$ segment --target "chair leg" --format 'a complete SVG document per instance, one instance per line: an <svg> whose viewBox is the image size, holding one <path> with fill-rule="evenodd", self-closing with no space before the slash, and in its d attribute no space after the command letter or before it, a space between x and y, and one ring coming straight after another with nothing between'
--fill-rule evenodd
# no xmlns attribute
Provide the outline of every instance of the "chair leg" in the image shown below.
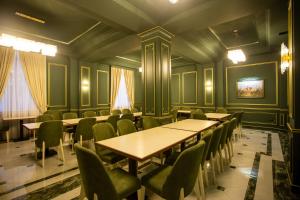
<svg viewBox="0 0 300 200"><path fill-rule="evenodd" d="M33 140L35 140L36 136L35 138L36 132L36 130L33 130Z"/></svg>
<svg viewBox="0 0 300 200"><path fill-rule="evenodd" d="M223 172L224 170L224 165L223 161L222 152L221 146L220 146L218 151L220 164L220 168L221 170L219 171Z"/></svg>
<svg viewBox="0 0 300 200"><path fill-rule="evenodd" d="M81 182L81 186L79 198L81 200L85 199L85 193L84 188Z"/></svg>
<svg viewBox="0 0 300 200"><path fill-rule="evenodd" d="M6 131L6 137L7 143L9 143L10 137L9 131Z"/></svg>
<svg viewBox="0 0 300 200"><path fill-rule="evenodd" d="M201 200L200 187L198 179L197 178L194 186L194 190L197 198L197 200ZM199 174L198 175L199 177Z"/></svg>
<svg viewBox="0 0 300 200"><path fill-rule="evenodd" d="M224 150L225 158L225 164L226 166L229 162L228 157L227 146L225 143L223 150Z"/></svg>
<svg viewBox="0 0 300 200"><path fill-rule="evenodd" d="M200 164L199 175L198 173L199 188L202 199L203 200L205 200L205 193L203 179L203 174L202 167Z"/></svg>
<svg viewBox="0 0 300 200"><path fill-rule="evenodd" d="M64 152L64 151L62 143L62 139L60 139L60 146L61 154L61 158L64 164L65 161Z"/></svg>
<svg viewBox="0 0 300 200"><path fill-rule="evenodd" d="M184 200L184 188L181 188L180 191L180 200Z"/></svg>
<svg viewBox="0 0 300 200"><path fill-rule="evenodd" d="M233 150L233 142L231 138L230 142L231 150L232 157L234 156L233 153L234 155Z"/></svg>
<svg viewBox="0 0 300 200"><path fill-rule="evenodd" d="M212 173L212 183L215 184L215 180L216 178L215 173L215 169L214 160L213 153L211 153L210 160L211 169Z"/></svg>
<svg viewBox="0 0 300 200"><path fill-rule="evenodd" d="M35 144L35 158L37 161L37 146Z"/></svg>
<svg viewBox="0 0 300 200"><path fill-rule="evenodd" d="M82 147L82 135L80 135L80 144Z"/></svg>
<svg viewBox="0 0 300 200"><path fill-rule="evenodd" d="M142 186L141 187L138 191L138 200L144 200L145 198L145 188L146 187Z"/></svg>
<svg viewBox="0 0 300 200"><path fill-rule="evenodd" d="M208 186L209 184L208 177L207 168L207 164L206 160L203 167L204 171L204 178L205 186Z"/></svg>
<svg viewBox="0 0 300 200"><path fill-rule="evenodd" d="M217 168L217 172L219 175L221 171L220 166L220 158L218 152L216 152L215 157L213 159L216 163Z"/></svg>
<svg viewBox="0 0 300 200"><path fill-rule="evenodd" d="M42 167L44 167L45 157L45 143L43 140L42 147Z"/></svg>

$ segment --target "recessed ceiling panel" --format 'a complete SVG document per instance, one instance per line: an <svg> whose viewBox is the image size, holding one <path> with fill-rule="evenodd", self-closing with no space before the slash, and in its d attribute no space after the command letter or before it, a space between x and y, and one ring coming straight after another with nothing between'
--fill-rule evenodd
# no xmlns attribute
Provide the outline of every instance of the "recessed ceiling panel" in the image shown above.
<svg viewBox="0 0 300 200"><path fill-rule="evenodd" d="M236 20L210 27L210 29L215 35L223 44L227 49L241 46L245 46L253 44L258 43L259 40L255 21L255 16L251 15L249 16L240 18Z"/></svg>
<svg viewBox="0 0 300 200"><path fill-rule="evenodd" d="M98 21L79 11L56 0L49 0L45 1L39 0L5 0L0 2L0 26L13 31L15 30L21 32L33 35L37 35L42 37L60 41L66 43L68 43L92 27L97 25ZM16 12L24 14L31 17L39 19L46 22L44 23L40 23L36 21L25 18L15 14Z"/></svg>

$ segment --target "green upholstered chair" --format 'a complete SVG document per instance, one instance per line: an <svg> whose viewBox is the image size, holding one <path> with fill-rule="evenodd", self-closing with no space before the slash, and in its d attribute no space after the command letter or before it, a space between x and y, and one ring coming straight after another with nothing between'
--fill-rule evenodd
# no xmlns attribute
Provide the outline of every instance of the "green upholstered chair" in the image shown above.
<svg viewBox="0 0 300 200"><path fill-rule="evenodd" d="M172 116L173 123L174 122L178 121L177 120L177 118L178 110L176 109L172 109L170 113Z"/></svg>
<svg viewBox="0 0 300 200"><path fill-rule="evenodd" d="M132 133L137 131L136 128L131 120L127 119L122 119L117 122L117 127L119 135L124 135Z"/></svg>
<svg viewBox="0 0 300 200"><path fill-rule="evenodd" d="M122 114L121 110L117 109L113 110L112 111L112 115L121 115Z"/></svg>
<svg viewBox="0 0 300 200"><path fill-rule="evenodd" d="M92 117L96 117L97 116L95 111L85 111L83 114L84 119L85 118Z"/></svg>
<svg viewBox="0 0 300 200"><path fill-rule="evenodd" d="M5 132L6 136L6 140L8 144L10 139L9 128L9 124L5 121L3 119L2 114L0 114L0 133L1 133Z"/></svg>
<svg viewBox="0 0 300 200"><path fill-rule="evenodd" d="M133 113L129 110L131 109L122 109L122 114L130 114Z"/></svg>
<svg viewBox="0 0 300 200"><path fill-rule="evenodd" d="M100 112L100 116L106 116L110 115L110 114L109 110L101 110Z"/></svg>
<svg viewBox="0 0 300 200"><path fill-rule="evenodd" d="M135 108L132 108L131 111L133 113L139 112L139 109Z"/></svg>
<svg viewBox="0 0 300 200"><path fill-rule="evenodd" d="M223 132L220 139L219 149L218 150L220 158L220 163L221 171L224 171L224 163L222 155L222 151L224 151L225 157L225 162L228 163L229 163L229 156L228 158L229 153L226 143L227 136L229 127L230 125L230 121L226 121L222 123L223 127Z"/></svg>
<svg viewBox="0 0 300 200"><path fill-rule="evenodd" d="M53 120L62 120L62 112L61 111L53 110L48 110L42 114L49 114L53 116Z"/></svg>
<svg viewBox="0 0 300 200"><path fill-rule="evenodd" d="M93 126L96 122L96 118L85 118L80 120L76 128L75 137L76 140L80 142L80 145L82 145L82 142L88 140L92 140L93 138L93 130L92 128Z"/></svg>
<svg viewBox="0 0 300 200"><path fill-rule="evenodd" d="M204 113L203 109L199 108L195 110L198 114L199 113L204 114Z"/></svg>
<svg viewBox="0 0 300 200"><path fill-rule="evenodd" d="M94 199L95 195L97 196L97 199L106 200L121 200L129 196L141 188L139 179L131 175L127 172L119 168L116 168L112 170L107 170L104 166L101 160L96 153L92 151L77 144L75 144L75 150L77 157L78 164L82 183L83 194L88 200Z"/></svg>
<svg viewBox="0 0 300 200"><path fill-rule="evenodd" d="M195 190L199 188L198 184L197 177L205 146L205 141L200 141L199 143L191 147L184 150L178 157L173 165L164 165L152 171L148 174L142 177L141 181L143 186L162 197L169 200L182 199L186 196L190 194L195 186ZM200 195L198 191L197 195L200 199Z"/></svg>
<svg viewBox="0 0 300 200"><path fill-rule="evenodd" d="M217 108L216 111L216 113L228 113L227 109L223 108Z"/></svg>
<svg viewBox="0 0 300 200"><path fill-rule="evenodd" d="M233 156L233 132L235 128L237 123L237 119L236 118L232 118L230 121L230 125L229 125L227 134L226 143L229 153L229 161L230 163Z"/></svg>
<svg viewBox="0 0 300 200"><path fill-rule="evenodd" d="M117 130L117 122L120 118L119 119L119 115L113 115L109 116L109 117L107 121L109 123L113 126L115 132L117 132L118 128Z"/></svg>
<svg viewBox="0 0 300 200"><path fill-rule="evenodd" d="M142 119L143 128L144 130L160 126L161 125L158 120L150 116L144 116Z"/></svg>
<svg viewBox="0 0 300 200"><path fill-rule="evenodd" d="M216 179L215 168L215 163L216 161L218 173L219 171L220 173L220 168L219 161L220 161L218 153L218 149L220 141L223 131L223 125L219 125L218 127L213 130L213 134L211 139L211 143L209 146L208 153L207 151L206 161L210 162L211 169L212 173L212 183L214 184ZM206 167L205 165L204 167Z"/></svg>
<svg viewBox="0 0 300 200"><path fill-rule="evenodd" d="M72 136L73 134L76 130L74 126L69 126L71 127L64 127L63 143L65 140L65 136L66 134L64 133L69 133L69 142L73 143L72 142ZM66 112L68 113L63 113L63 120L71 119L75 119L78 118L78 114L73 112Z"/></svg>
<svg viewBox="0 0 300 200"><path fill-rule="evenodd" d="M36 160L37 158L37 150L38 148L42 150L42 167L44 167L45 157L45 149L47 148L60 146L61 154L61 158L64 163L64 153L62 144L63 130L63 122L59 120L51 120L53 121L48 121L41 123L37 133L37 138L35 141L35 150Z"/></svg>
<svg viewBox="0 0 300 200"><path fill-rule="evenodd" d="M129 114L122 114L120 118L121 119L128 119L132 121L134 121L134 115L131 113L127 113Z"/></svg>
<svg viewBox="0 0 300 200"><path fill-rule="evenodd" d="M66 112L68 113L63 113L63 119L73 119L78 118L78 114L73 112Z"/></svg>
<svg viewBox="0 0 300 200"><path fill-rule="evenodd" d="M114 130L114 129L110 123L106 122L104 123L99 123L94 125L93 128L93 133L95 142L111 138L116 137L117 137L117 135ZM122 160L126 158L107 149L99 146L100 145L95 145L96 152L101 159L102 160L107 163L112 164L113 164Z"/></svg>
<svg viewBox="0 0 300 200"><path fill-rule="evenodd" d="M205 114L203 113L201 113L197 111L193 111L192 113L191 111L191 117L190 115L191 119L208 120L207 119L207 118Z"/></svg>
<svg viewBox="0 0 300 200"><path fill-rule="evenodd" d="M43 122L47 121L54 120L54 118L52 114L42 114L44 115L40 115L36 118L36 122Z"/></svg>

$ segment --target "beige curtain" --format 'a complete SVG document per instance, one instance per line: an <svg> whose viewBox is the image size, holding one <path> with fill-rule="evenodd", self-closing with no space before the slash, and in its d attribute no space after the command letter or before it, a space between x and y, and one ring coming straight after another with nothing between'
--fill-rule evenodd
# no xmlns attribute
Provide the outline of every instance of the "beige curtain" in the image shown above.
<svg viewBox="0 0 300 200"><path fill-rule="evenodd" d="M12 68L13 61L14 55L14 50L11 48L4 47L0 47L0 97L2 97L7 81Z"/></svg>
<svg viewBox="0 0 300 200"><path fill-rule="evenodd" d="M36 53L20 52L20 59L26 80L28 84L32 97L37 107L41 113L45 112L47 110L46 107L46 56L39 54Z"/></svg>
<svg viewBox="0 0 300 200"><path fill-rule="evenodd" d="M112 67L111 70L111 111L114 107L116 99L119 89L121 76L122 70L121 68Z"/></svg>
<svg viewBox="0 0 300 200"><path fill-rule="evenodd" d="M130 103L131 108L133 108L134 104L134 72L131 70L124 70L124 75L126 86L128 96Z"/></svg>

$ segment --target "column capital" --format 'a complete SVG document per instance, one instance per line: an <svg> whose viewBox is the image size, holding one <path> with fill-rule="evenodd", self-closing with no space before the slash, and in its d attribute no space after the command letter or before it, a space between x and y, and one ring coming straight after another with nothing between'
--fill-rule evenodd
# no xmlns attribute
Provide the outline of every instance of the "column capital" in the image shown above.
<svg viewBox="0 0 300 200"><path fill-rule="evenodd" d="M176 36L165 29L159 26L156 27L152 28L143 32L138 34L142 41L143 42L154 39L159 38L166 41L170 43L172 39L173 38Z"/></svg>

